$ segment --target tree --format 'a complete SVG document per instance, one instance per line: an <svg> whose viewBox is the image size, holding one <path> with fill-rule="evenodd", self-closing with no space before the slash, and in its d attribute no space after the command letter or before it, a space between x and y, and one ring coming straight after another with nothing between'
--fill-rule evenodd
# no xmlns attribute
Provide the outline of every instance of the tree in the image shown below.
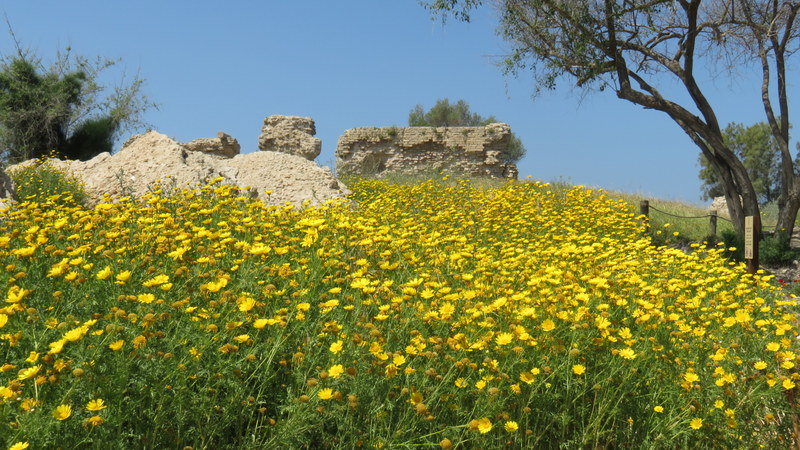
<svg viewBox="0 0 800 450"><path fill-rule="evenodd" d="M757 217L755 235L760 234L758 197L743 163L727 145L713 107L698 82L695 70L698 56L729 57L733 55L756 58L761 64L763 74L762 97L773 134L779 135L782 174L783 228L791 233L797 211L792 194L797 194L796 206L800 206L800 182L792 172L793 162L788 151L788 105L786 99L785 58L796 50L798 30L796 18L800 5L799 1L755 0L532 0L496 0L500 21L499 33L513 48L504 62L507 73L516 74L525 69L532 69L540 87L552 88L558 79L569 78L578 86L612 91L621 99L665 113L692 139L720 179L735 228L741 237L744 233L745 216ZM451 14L468 22L472 10L482 4L483 0L434 0L426 4L428 8L444 16ZM683 89L689 100L683 101L662 92L657 86L674 82ZM773 73L777 80L780 113L772 113L769 88ZM754 271L758 261L751 261L749 270ZM798 180L795 184L787 187L788 179Z"/></svg>
<svg viewBox="0 0 800 450"><path fill-rule="evenodd" d="M769 124L763 122L752 125L748 127L734 122L727 125L723 132L726 145L741 159L746 168L761 203L768 203L778 200L780 192L780 146L771 131ZM699 177L703 182L703 197L709 199L724 195L724 190L719 179L704 156L700 154L699 160L701 167ZM795 158L795 167L799 167L797 158Z"/></svg>
<svg viewBox="0 0 800 450"><path fill-rule="evenodd" d="M0 156L7 162L14 162L42 156L54 151L62 158L87 160L103 152L110 152L117 137L124 131L142 126L140 119L142 112L153 106L141 92L143 80L135 78L131 83L108 92L98 82L99 75L117 62L100 58L93 61L72 54L70 50L57 56L55 63L45 70L40 59L17 47L17 54L0 58Z"/></svg>
<svg viewBox="0 0 800 450"><path fill-rule="evenodd" d="M484 126L498 121L493 115L485 118L479 114L471 112L468 103L463 100L459 100L452 105L448 99L440 99L426 113L422 105L416 105L409 114L408 122L409 126L453 127L460 126ZM513 132L510 137L508 148L505 153L501 155L501 160L505 163L516 163L525 155L526 151L520 139Z"/></svg>
<svg viewBox="0 0 800 450"><path fill-rule="evenodd" d="M798 50L800 38L800 27L797 16L800 11L800 1L754 0L729 0L718 7L726 25L720 29L722 38L738 45L726 47L731 50L728 55L739 56L746 62L756 62L760 66L762 78L761 89L761 98L766 118L779 149L780 159L780 194L778 200L778 218L775 230L788 242L793 230L800 205L800 175L796 170L796 165L789 148L789 137L790 123L786 77L786 59ZM773 101L777 99L777 112Z"/></svg>

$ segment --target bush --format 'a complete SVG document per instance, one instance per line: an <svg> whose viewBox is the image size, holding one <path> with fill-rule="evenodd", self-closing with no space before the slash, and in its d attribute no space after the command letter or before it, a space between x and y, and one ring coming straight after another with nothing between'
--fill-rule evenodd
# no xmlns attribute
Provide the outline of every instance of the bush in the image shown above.
<svg viewBox="0 0 800 450"><path fill-rule="evenodd" d="M725 230L721 232L721 238L725 248L723 255L735 261L740 262L744 262L744 242L742 238L735 233L735 231L729 230Z"/></svg>
<svg viewBox="0 0 800 450"><path fill-rule="evenodd" d="M760 262L767 265L786 265L791 263L800 256L800 252L790 247L790 241L784 233L777 233L774 235L767 235L761 239L759 248Z"/></svg>
<svg viewBox="0 0 800 450"><path fill-rule="evenodd" d="M36 163L8 173L14 182L17 197L18 201L53 201L60 204L76 204L83 205L88 198L82 181L57 167L47 158Z"/></svg>

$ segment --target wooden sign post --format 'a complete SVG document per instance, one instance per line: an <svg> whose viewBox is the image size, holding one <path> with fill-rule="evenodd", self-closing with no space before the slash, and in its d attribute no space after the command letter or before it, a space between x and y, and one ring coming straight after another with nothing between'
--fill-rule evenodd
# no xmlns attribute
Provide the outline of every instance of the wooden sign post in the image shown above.
<svg viewBox="0 0 800 450"><path fill-rule="evenodd" d="M744 224L744 257L749 260L753 258L754 253L753 251L754 231L753 216L746 216Z"/></svg>
<svg viewBox="0 0 800 450"><path fill-rule="evenodd" d="M746 216L744 222L744 257L747 262L747 272L750 274L756 274L759 267L759 252L760 222L760 217L754 216Z"/></svg>

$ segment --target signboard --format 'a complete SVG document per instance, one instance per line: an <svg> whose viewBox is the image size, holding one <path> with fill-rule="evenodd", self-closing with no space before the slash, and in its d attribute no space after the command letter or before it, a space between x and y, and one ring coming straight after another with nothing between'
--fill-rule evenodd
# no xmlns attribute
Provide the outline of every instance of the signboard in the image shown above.
<svg viewBox="0 0 800 450"><path fill-rule="evenodd" d="M744 255L745 259L753 259L754 239L754 216L746 216L744 223Z"/></svg>

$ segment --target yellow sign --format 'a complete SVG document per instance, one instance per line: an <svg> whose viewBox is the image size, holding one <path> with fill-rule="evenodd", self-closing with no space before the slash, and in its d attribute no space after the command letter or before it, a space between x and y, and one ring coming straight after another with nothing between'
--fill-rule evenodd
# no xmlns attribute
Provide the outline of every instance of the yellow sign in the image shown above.
<svg viewBox="0 0 800 450"><path fill-rule="evenodd" d="M746 216L744 224L744 255L745 259L753 259L754 237L754 216Z"/></svg>

